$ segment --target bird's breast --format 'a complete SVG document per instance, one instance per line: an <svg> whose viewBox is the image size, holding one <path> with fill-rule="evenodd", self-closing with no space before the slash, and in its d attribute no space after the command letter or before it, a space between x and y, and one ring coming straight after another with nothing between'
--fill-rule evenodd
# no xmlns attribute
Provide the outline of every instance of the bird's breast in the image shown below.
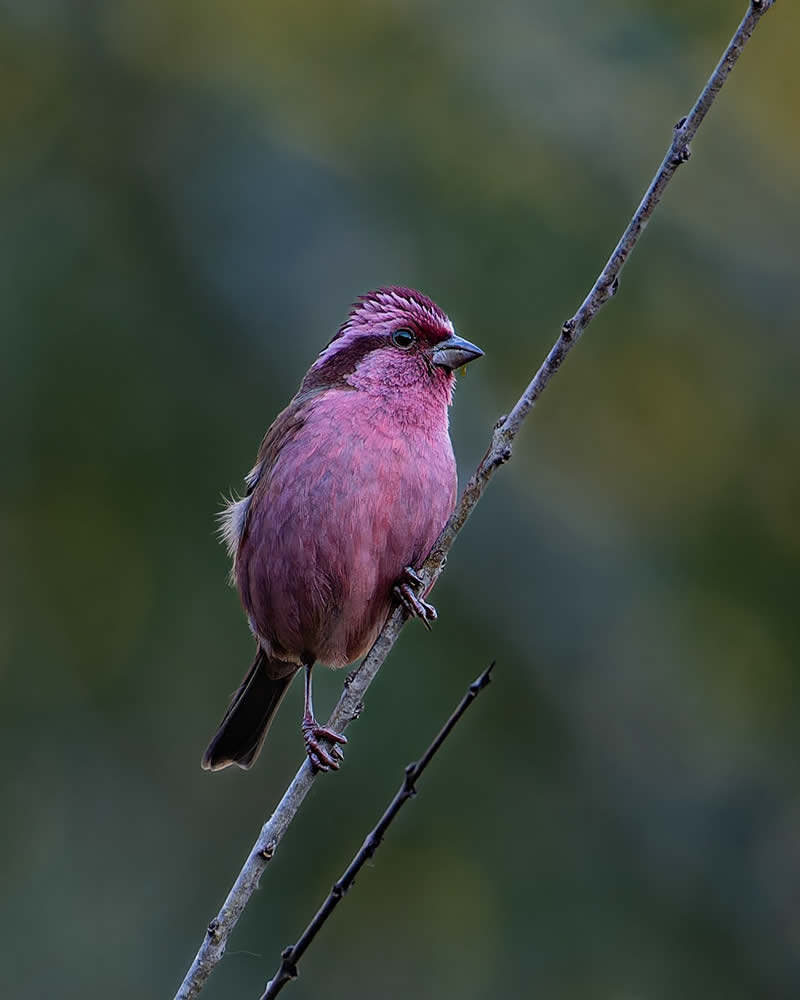
<svg viewBox="0 0 800 1000"><path fill-rule="evenodd" d="M356 390L326 393L317 399L303 427L284 446L253 494L237 563L237 582L246 608L258 632L276 652L299 658L310 655L335 667L349 663L367 651L390 609L392 587L406 565L418 564L428 552L454 507L456 494L455 462L448 433L446 407L438 413L421 413L410 408L390 408Z"/></svg>

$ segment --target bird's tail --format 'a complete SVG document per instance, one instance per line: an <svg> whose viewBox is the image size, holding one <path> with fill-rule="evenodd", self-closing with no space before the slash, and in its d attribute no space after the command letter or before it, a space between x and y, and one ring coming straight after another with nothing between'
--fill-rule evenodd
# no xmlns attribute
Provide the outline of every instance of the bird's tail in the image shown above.
<svg viewBox="0 0 800 1000"><path fill-rule="evenodd" d="M214 771L222 769L234 763L245 770L251 766L259 754L271 721L281 702L296 671L292 670L283 677L273 678L268 675L269 657L259 648L251 667L234 695L215 735L205 752L202 761L203 769Z"/></svg>

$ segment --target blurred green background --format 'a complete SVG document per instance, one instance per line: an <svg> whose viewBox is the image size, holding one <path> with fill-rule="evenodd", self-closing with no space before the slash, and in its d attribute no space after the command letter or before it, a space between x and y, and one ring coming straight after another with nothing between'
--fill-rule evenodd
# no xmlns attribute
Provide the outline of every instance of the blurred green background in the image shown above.
<svg viewBox="0 0 800 1000"><path fill-rule="evenodd" d="M255 770L202 773L199 758L251 656L251 641L213 529L221 493L239 488L265 430L359 293L392 281L427 291L487 353L459 385L452 427L462 476L482 457L493 421L513 403L605 260L663 153L674 121L687 111L743 13L744 3L569 2L255 2L0 0L0 299L2 423L2 807L0 992L4 997L171 998L263 821L300 762L300 684L293 688ZM618 298L601 314L538 405L515 450L459 540L435 596L441 619L431 637L412 623L371 690L339 775L318 781L263 881L203 997L254 998L421 750L482 666L497 658L496 682L453 737L379 854L305 960L293 997L779 998L800 992L800 820L798 647L800 376L800 91L795 66L800 10L784 2L763 21L625 273ZM343 674L317 677L320 715L335 702Z"/></svg>

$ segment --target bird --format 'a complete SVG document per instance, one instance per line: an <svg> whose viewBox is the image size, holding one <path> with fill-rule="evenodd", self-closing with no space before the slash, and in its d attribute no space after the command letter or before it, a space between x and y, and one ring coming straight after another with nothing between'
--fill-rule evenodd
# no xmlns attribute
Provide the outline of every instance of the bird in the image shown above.
<svg viewBox="0 0 800 1000"><path fill-rule="evenodd" d="M424 582L417 572L455 507L457 492L456 463L448 430L456 371L484 354L482 350L457 334L449 317L424 293L402 286L385 286L358 298L343 324L309 368L297 392L263 437L255 465L245 478L246 493L229 501L220 516L220 532L232 559L231 581L237 587L256 645L255 656L202 759L203 769L216 771L233 764L247 770L259 756L269 725L296 673L305 670L305 695L301 730L308 759L314 771L338 770L346 736L320 725L314 716L311 675L317 661L335 669L351 664L368 652L396 601L429 627L437 612L425 599Z"/></svg>

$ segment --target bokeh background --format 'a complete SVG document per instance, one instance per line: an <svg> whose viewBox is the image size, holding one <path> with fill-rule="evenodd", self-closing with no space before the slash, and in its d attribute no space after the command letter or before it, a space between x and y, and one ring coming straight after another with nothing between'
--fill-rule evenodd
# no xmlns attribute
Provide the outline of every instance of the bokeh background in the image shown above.
<svg viewBox="0 0 800 1000"><path fill-rule="evenodd" d="M255 2L4 0L0 3L0 406L2 410L2 805L0 993L5 997L171 998L259 828L301 760L299 684L292 690L253 772L201 773L198 759L251 655L250 640L213 526L222 493L239 487L263 433L358 294L387 281L421 286L487 354L459 385L452 425L462 476L482 457L494 419L509 408L595 277L661 157L674 121L688 109L743 12L744 3L574 2ZM292 997L785 998L800 992L800 716L798 590L800 563L800 252L800 88L795 67L800 10L784 2L764 20L625 272L620 290L548 390L456 547L435 596L441 619L432 635L410 625L371 690L339 775L319 780L266 875L204 997L254 998L396 787L404 764L423 748L479 669L496 657L497 681L459 728L376 859L306 958ZM320 714L335 702L342 674L317 677Z"/></svg>

